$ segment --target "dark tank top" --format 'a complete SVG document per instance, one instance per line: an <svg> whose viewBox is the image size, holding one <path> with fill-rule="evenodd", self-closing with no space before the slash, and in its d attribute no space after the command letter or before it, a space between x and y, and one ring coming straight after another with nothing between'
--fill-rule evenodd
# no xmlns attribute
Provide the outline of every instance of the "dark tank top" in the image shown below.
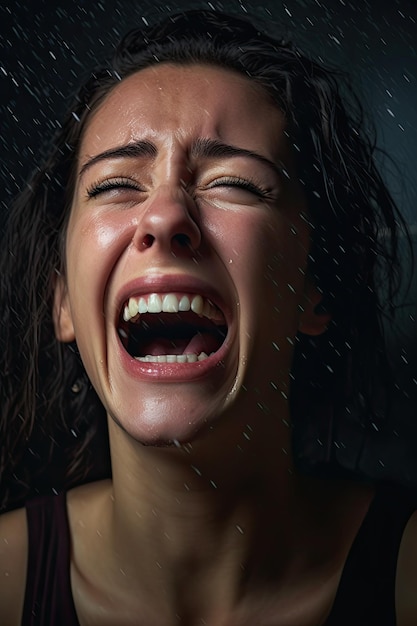
<svg viewBox="0 0 417 626"><path fill-rule="evenodd" d="M397 488L385 488L377 491L350 551L346 562L332 610L324 626L395 626L395 575L397 558L402 535L408 520L416 508L416 497L403 495ZM55 496L41 497L31 501L26 505L28 522L29 548L27 579L22 621L22 626L79 626L72 595L70 579L70 541L65 492Z"/></svg>

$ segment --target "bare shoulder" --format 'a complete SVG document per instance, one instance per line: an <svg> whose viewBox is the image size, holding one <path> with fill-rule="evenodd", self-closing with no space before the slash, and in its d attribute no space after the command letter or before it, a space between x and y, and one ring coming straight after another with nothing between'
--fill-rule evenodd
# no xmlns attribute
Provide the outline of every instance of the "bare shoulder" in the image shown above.
<svg viewBox="0 0 417 626"><path fill-rule="evenodd" d="M82 517L89 514L91 510L94 512L101 502L111 496L112 485L111 480L106 479L89 483L83 484L73 488L67 492L67 508L71 526L73 522L78 516Z"/></svg>
<svg viewBox="0 0 417 626"><path fill-rule="evenodd" d="M0 515L0 623L10 626L17 626L21 623L26 577L28 545L26 513L25 509L19 509Z"/></svg>
<svg viewBox="0 0 417 626"><path fill-rule="evenodd" d="M401 543L398 559L397 568L396 591L397 626L415 626L417 623L417 510L410 519L405 529Z"/></svg>

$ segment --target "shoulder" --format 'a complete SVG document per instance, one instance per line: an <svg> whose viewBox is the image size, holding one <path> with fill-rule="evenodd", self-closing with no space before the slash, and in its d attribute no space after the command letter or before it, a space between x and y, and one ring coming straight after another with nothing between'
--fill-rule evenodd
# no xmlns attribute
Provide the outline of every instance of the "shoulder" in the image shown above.
<svg viewBox="0 0 417 626"><path fill-rule="evenodd" d="M403 535L400 547L397 566L396 588L397 626L414 626L417 622L417 509L409 519Z"/></svg>
<svg viewBox="0 0 417 626"><path fill-rule="evenodd" d="M0 515L0 623L12 626L20 624L23 607L25 588L28 550L27 518L25 509L19 509Z"/></svg>
<svg viewBox="0 0 417 626"><path fill-rule="evenodd" d="M410 496L409 502L411 508L413 508L404 529L398 554L395 595L396 601L397 626L415 626L417 623L417 494L415 493Z"/></svg>

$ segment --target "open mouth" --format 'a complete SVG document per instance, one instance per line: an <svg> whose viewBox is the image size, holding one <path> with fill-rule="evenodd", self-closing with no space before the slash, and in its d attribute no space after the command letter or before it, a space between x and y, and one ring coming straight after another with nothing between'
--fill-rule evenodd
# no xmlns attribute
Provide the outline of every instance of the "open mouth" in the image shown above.
<svg viewBox="0 0 417 626"><path fill-rule="evenodd" d="M142 362L165 363L193 363L204 360L217 351L224 342L227 332L227 325L223 312L208 299L198 294L173 293L153 294L130 298L124 305L120 315L118 332L124 347L131 356Z"/></svg>

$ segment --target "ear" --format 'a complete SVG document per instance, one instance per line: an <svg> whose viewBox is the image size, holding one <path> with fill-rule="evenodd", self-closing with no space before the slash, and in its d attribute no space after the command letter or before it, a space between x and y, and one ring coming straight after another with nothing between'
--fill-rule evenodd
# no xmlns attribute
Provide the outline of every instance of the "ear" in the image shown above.
<svg viewBox="0 0 417 626"><path fill-rule="evenodd" d="M300 306L301 312L299 318L299 331L310 336L317 336L323 334L326 330L332 318L332 314L320 308L323 296L317 288L311 276L307 274L305 284L304 297Z"/></svg>
<svg viewBox="0 0 417 626"><path fill-rule="evenodd" d="M68 294L66 282L64 277L58 273L56 277L54 288L53 313L52 311L55 334L57 340L63 342L70 342L75 340L75 336Z"/></svg>

